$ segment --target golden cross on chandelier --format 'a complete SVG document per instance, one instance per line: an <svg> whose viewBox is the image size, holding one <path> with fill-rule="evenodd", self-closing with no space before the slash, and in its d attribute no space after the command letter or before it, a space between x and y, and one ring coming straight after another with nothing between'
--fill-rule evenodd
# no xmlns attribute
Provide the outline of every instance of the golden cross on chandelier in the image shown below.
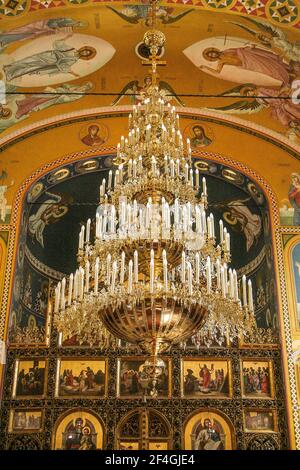
<svg viewBox="0 0 300 470"><path fill-rule="evenodd" d="M150 52L149 58L147 60L143 60L142 63L144 65L151 65L150 71L152 79L152 86L156 86L158 77L157 70L157 65L162 66L166 65L166 61L162 61L158 59L158 53L160 48L162 48L165 43L166 39L164 34L160 31L156 29L156 21L157 5L159 2L159 0L150 0L150 11L151 27L152 29L146 32L144 36L144 41L145 45L149 48Z"/></svg>

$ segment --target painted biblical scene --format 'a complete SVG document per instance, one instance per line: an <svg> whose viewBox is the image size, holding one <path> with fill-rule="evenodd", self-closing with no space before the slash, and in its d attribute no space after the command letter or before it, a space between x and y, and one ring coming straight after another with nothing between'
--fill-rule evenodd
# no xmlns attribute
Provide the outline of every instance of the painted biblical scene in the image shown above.
<svg viewBox="0 0 300 470"><path fill-rule="evenodd" d="M42 265L35 262L34 258L29 260L30 255L28 251L24 257L24 246L21 242L18 254L18 259L17 274L15 278L15 283L13 291L12 312L10 320L10 341L13 343L20 343L25 342L33 344L42 343L45 341L45 325L47 317L48 306L49 286L50 279L38 270Z"/></svg>
<svg viewBox="0 0 300 470"><path fill-rule="evenodd" d="M45 18L1 30L0 37L0 65L1 77L5 84L5 99L0 105L0 132L27 118L33 113L61 104L71 103L81 99L95 86L89 79L83 82L70 84L69 82L92 74L100 69L111 60L116 51L110 42L85 31L89 26L89 21L85 19L77 19L70 17L63 17L59 16L52 18ZM28 88L32 88L39 88L37 93L28 93Z"/></svg>
<svg viewBox="0 0 300 470"><path fill-rule="evenodd" d="M13 389L14 391L14 398L23 397L42 397L45 393L46 369L46 362L47 361L43 360L36 359L31 361L25 360L19 360L16 366L17 368L15 376L15 381Z"/></svg>
<svg viewBox="0 0 300 470"><path fill-rule="evenodd" d="M295 304L296 320L296 324L299 329L300 327L300 244L296 244L292 251L292 258L293 276L294 280L293 284Z"/></svg>
<svg viewBox="0 0 300 470"><path fill-rule="evenodd" d="M22 121L32 115L34 112L41 111L56 105L61 105L74 102L85 97L86 94L93 89L94 85L91 81L87 81L80 84L73 84L65 83L55 86L46 85L40 92L28 95L23 93L20 88L12 85L6 85L7 95L6 106L0 106L0 132L2 132L18 122Z"/></svg>
<svg viewBox="0 0 300 470"><path fill-rule="evenodd" d="M59 32L51 39L47 37L41 37L33 40L26 44L21 46L9 54L5 56L2 67L2 72L5 78L6 83L16 86L25 87L40 87L64 83L91 74L100 68L112 58L115 52L114 47L106 41L97 37L84 34L73 33L73 32L67 34Z"/></svg>
<svg viewBox="0 0 300 470"><path fill-rule="evenodd" d="M211 358L201 359L194 358L192 359L186 359L182 361L182 395L188 398L213 397L229 397L231 394L231 378L230 361L226 360L210 359Z"/></svg>
<svg viewBox="0 0 300 470"><path fill-rule="evenodd" d="M231 100L227 99L225 105L210 108L222 113L240 115L251 115L268 110L269 117L283 127L285 135L293 142L297 142L300 135L300 111L298 101L293 99L295 92L294 80L298 77L300 62L300 45L290 38L288 32L264 20L258 20L247 16L227 21L231 33L202 39L183 50L183 54L200 70L205 74L223 81L235 82L236 86L224 90L218 96L228 96Z"/></svg>
<svg viewBox="0 0 300 470"><path fill-rule="evenodd" d="M201 329L200 331L196 333L185 341L184 348L187 349L194 349L200 350L201 348L214 347L214 348L218 347L227 347L229 342L227 337L223 336L219 333L214 337L202 337L201 333Z"/></svg>
<svg viewBox="0 0 300 470"><path fill-rule="evenodd" d="M280 204L280 221L281 225L294 226L300 226L300 173L294 172L290 176L290 184L287 196L287 198L282 200Z"/></svg>
<svg viewBox="0 0 300 470"><path fill-rule="evenodd" d="M246 432L276 432L276 419L274 410L244 410L244 426Z"/></svg>
<svg viewBox="0 0 300 470"><path fill-rule="evenodd" d="M272 381L273 379L272 364L270 361L258 360L260 361L250 360L248 361L242 361L241 367L242 371L242 392L243 396L250 398L271 398L273 395L273 385Z"/></svg>
<svg viewBox="0 0 300 470"><path fill-rule="evenodd" d="M41 429L42 425L42 410L11 410L10 420L10 424L9 426L10 432L37 432Z"/></svg>
<svg viewBox="0 0 300 470"><path fill-rule="evenodd" d="M75 396L82 397L99 397L105 395L106 383L106 362L103 360L76 360L62 359L59 364L59 374L57 388L57 396L64 397L71 397Z"/></svg>
<svg viewBox="0 0 300 470"><path fill-rule="evenodd" d="M145 362L146 358L138 359L140 358L121 358L118 363L118 397L133 398L151 397L153 394L152 380L150 372ZM157 396L159 398L167 397L170 392L170 359L163 359L162 366L159 371L156 384Z"/></svg>
<svg viewBox="0 0 300 470"><path fill-rule="evenodd" d="M3 52L9 45L19 45L25 41L31 40L45 36L55 36L58 32L65 33L69 33L86 28L87 25L85 21L81 21L68 17L61 17L57 16L56 18L49 18L37 20L22 26L18 26L8 30L2 30L0 34L0 52Z"/></svg>

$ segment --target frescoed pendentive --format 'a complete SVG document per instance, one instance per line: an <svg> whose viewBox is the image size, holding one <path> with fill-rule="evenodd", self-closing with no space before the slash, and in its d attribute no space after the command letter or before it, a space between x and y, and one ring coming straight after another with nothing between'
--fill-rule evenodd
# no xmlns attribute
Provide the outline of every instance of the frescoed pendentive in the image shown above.
<svg viewBox="0 0 300 470"><path fill-rule="evenodd" d="M228 20L228 27L230 24L230 34L216 36L202 39L183 50L183 54L202 72L218 80L222 80L236 83L237 85L221 92L218 96L223 97L228 95L231 99L226 100L225 104L209 108L225 113L243 115L259 113L267 108L270 120L276 120L285 130L286 136L293 142L298 141L300 134L300 114L298 101L293 98L298 85L293 83L298 76L300 60L300 49L298 43L290 39L288 33L280 28L268 22L247 17L240 17L236 19ZM242 32L247 34L247 38L241 36Z"/></svg>

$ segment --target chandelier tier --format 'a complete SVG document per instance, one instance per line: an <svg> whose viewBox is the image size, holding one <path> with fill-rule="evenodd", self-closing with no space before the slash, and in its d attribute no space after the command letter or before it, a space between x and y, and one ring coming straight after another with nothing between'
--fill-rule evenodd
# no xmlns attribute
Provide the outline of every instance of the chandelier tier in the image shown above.
<svg viewBox="0 0 300 470"><path fill-rule="evenodd" d="M211 341L227 335L230 339L251 333L255 324L251 280L247 282L244 275L239 281L237 272L229 267L230 259L230 236L221 219L216 225L213 213L208 213L208 197L206 181L192 163L192 154L189 140L184 144L180 128L179 117L175 109L164 101L157 85L157 51L165 42L164 34L153 29L145 34L144 41L151 50L152 84L145 93L143 101L137 105L129 116L129 132L127 138L121 137L114 162L115 168L100 184L100 200L93 226L91 219L80 229L78 251L78 269L68 279L64 278L56 287L54 306L56 328L66 337L75 336L83 338L92 345L105 346L112 336L139 345L141 350L154 357L174 344L183 342L199 331Z"/></svg>

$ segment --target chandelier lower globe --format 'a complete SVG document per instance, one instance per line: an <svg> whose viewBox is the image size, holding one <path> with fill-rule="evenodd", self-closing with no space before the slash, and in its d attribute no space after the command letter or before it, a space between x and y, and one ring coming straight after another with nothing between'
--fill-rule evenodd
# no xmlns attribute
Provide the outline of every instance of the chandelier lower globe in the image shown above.
<svg viewBox="0 0 300 470"><path fill-rule="evenodd" d="M155 355L168 350L173 343L179 343L187 340L192 334L197 332L202 326L207 316L208 312L205 307L196 303L189 302L184 305L181 300L173 297L157 297L149 296L134 302L129 299L123 300L117 308L112 306L98 312L104 325L112 334L127 342L137 344L143 352L151 355Z"/></svg>

